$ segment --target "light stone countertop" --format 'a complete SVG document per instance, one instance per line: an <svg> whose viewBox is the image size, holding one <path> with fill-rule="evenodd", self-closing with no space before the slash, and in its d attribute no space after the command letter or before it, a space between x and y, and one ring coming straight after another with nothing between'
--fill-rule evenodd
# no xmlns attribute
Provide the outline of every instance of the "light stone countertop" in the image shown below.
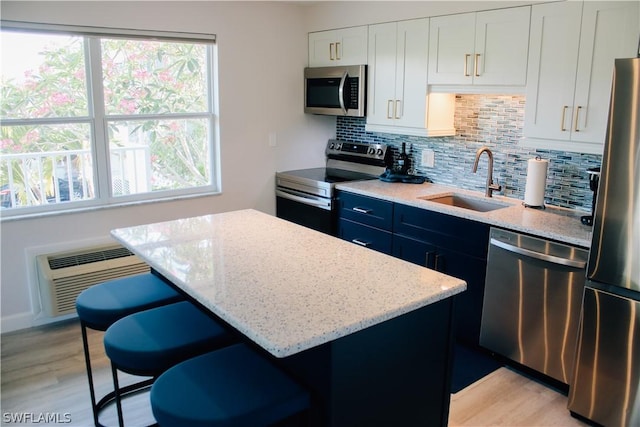
<svg viewBox="0 0 640 427"><path fill-rule="evenodd" d="M418 184L389 183L378 180L369 180L336 184L337 189L399 203L472 220L503 228L586 248L590 248L592 231L591 227L583 225L580 221L580 216L585 215L584 212L568 209L548 206L544 209L525 208L520 200L494 195L491 200L505 204L507 207L487 212L479 212L463 208L455 207L420 199L420 197L432 197L439 194L457 193L470 196L477 199L486 199L484 193L460 189L453 187L430 183Z"/></svg>
<svg viewBox="0 0 640 427"><path fill-rule="evenodd" d="M353 244L339 239L254 210L243 210L112 230L112 236L186 293L276 357L285 357L358 331L462 292L467 288L464 281Z"/></svg>

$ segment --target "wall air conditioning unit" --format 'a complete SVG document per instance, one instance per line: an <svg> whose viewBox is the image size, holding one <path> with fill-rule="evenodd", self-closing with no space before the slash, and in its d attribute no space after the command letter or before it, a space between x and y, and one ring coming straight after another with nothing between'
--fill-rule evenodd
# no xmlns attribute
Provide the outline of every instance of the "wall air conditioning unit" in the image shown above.
<svg viewBox="0 0 640 427"><path fill-rule="evenodd" d="M127 249L117 244L92 247L73 251L41 255L36 257L40 293L43 312L52 317L74 313L76 297L84 290L93 285L110 280L142 273L150 272L149 266Z"/></svg>

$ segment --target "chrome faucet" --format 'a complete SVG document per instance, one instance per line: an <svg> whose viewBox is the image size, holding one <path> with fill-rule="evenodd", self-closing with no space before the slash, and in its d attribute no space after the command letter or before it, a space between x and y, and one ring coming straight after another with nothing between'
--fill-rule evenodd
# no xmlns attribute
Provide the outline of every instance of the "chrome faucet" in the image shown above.
<svg viewBox="0 0 640 427"><path fill-rule="evenodd" d="M488 156L488 172L486 184L486 188L485 197L492 197L492 191L501 191L501 186L493 183L493 177L492 179L493 171L493 154L489 148L484 146L477 150L472 172L476 174L479 160L483 152L486 152Z"/></svg>

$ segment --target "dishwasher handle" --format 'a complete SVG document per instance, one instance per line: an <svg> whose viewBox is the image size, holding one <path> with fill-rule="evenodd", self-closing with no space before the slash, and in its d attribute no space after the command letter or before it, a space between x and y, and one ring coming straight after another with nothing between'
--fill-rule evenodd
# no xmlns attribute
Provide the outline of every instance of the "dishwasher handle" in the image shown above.
<svg viewBox="0 0 640 427"><path fill-rule="evenodd" d="M540 260L560 265L582 269L586 268L586 262L564 258L546 254L520 247L502 241L495 238L490 238L490 244L501 248L508 251Z"/></svg>

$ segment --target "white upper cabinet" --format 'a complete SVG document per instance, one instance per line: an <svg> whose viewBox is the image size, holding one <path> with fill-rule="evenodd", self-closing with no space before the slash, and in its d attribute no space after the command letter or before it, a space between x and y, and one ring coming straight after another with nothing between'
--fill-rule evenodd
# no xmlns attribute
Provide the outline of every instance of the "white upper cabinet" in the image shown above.
<svg viewBox="0 0 640 427"><path fill-rule="evenodd" d="M483 85L522 86L526 85L530 19L531 7L526 6L515 8L445 16L431 18L429 41L429 58L428 79L429 85Z"/></svg>
<svg viewBox="0 0 640 427"><path fill-rule="evenodd" d="M451 135L455 133L453 126L453 96L448 94L427 95L427 79L429 19L420 19L373 25L369 26L368 77L367 130L414 135ZM450 100L450 102L438 100L441 105L435 106L436 99Z"/></svg>
<svg viewBox="0 0 640 427"><path fill-rule="evenodd" d="M349 28L309 33L308 40L309 46L308 50L309 54L309 66L314 67L352 65L358 65L367 64L367 26L358 26Z"/></svg>
<svg viewBox="0 0 640 427"><path fill-rule="evenodd" d="M531 39L527 86L523 145L540 148L601 154L605 138L613 72L614 58L636 57L640 32L639 3L627 1L615 2L568 2L534 5L532 11Z"/></svg>

